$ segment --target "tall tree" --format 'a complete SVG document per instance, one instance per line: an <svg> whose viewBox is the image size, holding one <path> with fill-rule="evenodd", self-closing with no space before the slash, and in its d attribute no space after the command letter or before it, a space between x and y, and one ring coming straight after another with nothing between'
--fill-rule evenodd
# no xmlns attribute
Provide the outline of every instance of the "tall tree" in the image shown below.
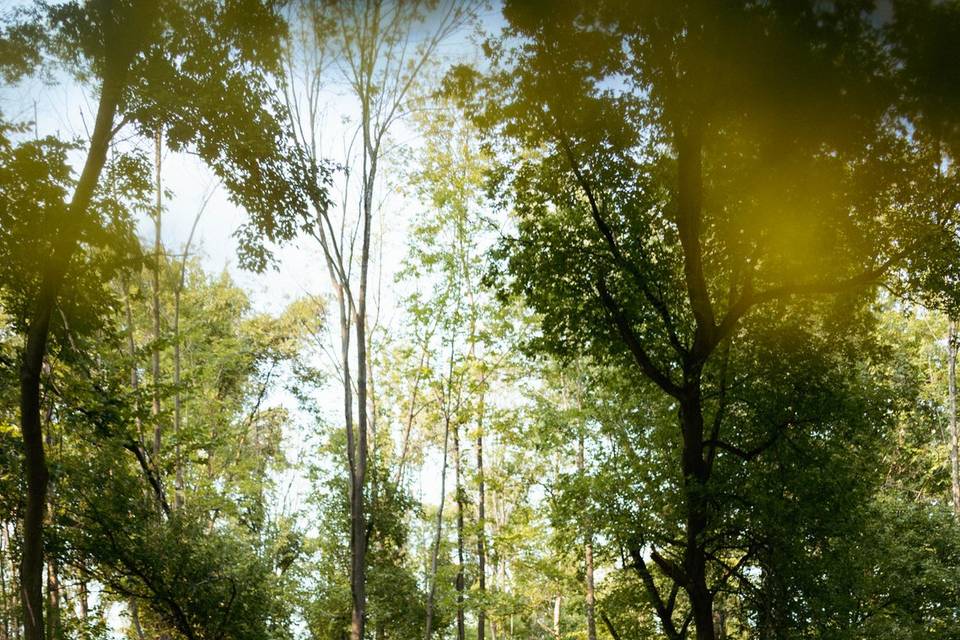
<svg viewBox="0 0 960 640"><path fill-rule="evenodd" d="M323 162L319 141L320 89L326 70L323 56L316 57L316 51L327 53L340 64L340 71L360 109L356 132L361 148L345 160L345 165L359 171L360 184L352 194L348 169L339 221L326 199L313 199L313 214L318 218L311 233L320 245L337 301L340 328L338 369L342 381L351 513L351 587L353 603L351 638L363 639L366 617L366 556L370 526L368 510L368 439L373 425L370 418L372 378L368 348L371 243L378 190L388 134L412 106L413 90L441 42L464 23L471 6L454 2L391 2L380 0L364 3L346 3L311 0L299 4L298 17L302 22L299 60L290 59L286 94L298 146L306 164L306 175L316 175ZM352 221L347 202L355 195L358 203L356 219ZM415 30L426 27L423 39L414 37ZM304 74L304 82L298 85L299 73Z"/></svg>
<svg viewBox="0 0 960 640"><path fill-rule="evenodd" d="M110 144L124 124L133 123L146 130L157 130L161 122L171 127L168 143L176 149L198 143L198 153L226 179L236 201L252 211L252 224L264 229L269 240L290 231L277 212L285 213L301 196L286 188L264 187L261 180L247 181L251 173L276 176L287 171L283 153L253 159L245 150L252 141L267 149L286 139L262 95L263 75L277 61L282 24L272 4L252 1L235 4L199 0L189 3L155 3L119 2L84 4L73 2L39 6L11 16L14 31L24 34L23 21L42 23L47 31L26 29L32 53L25 60L39 60L43 50L60 59L83 79L91 79L99 88L98 107L82 167L65 208L52 202L49 206L57 216L56 224L42 238L48 258L38 269L37 283L23 324L24 346L20 355L20 421L25 454L23 471L28 484L23 522L24 551L20 565L27 640L39 640L43 634L43 525L48 479L42 436L41 383L44 356L47 352L53 313L72 262L82 243L97 232L99 214L91 209ZM201 11L212 17L200 25L192 18ZM238 136L238 123L256 123ZM206 69L199 76L189 69Z"/></svg>
<svg viewBox="0 0 960 640"><path fill-rule="evenodd" d="M656 388L676 412L677 535L662 543L639 535L629 553L643 573L656 572L684 591L698 640L715 639L714 598L727 578L749 565L757 548L722 525L735 508L717 493L729 461L759 469L758 459L808 419L797 412L776 419L780 427L746 437L737 425L747 398L735 398L730 386L744 384L737 349L752 349L763 340L753 319L775 306L813 320L817 297L865 290L886 279L908 288L917 283L911 264L956 264L953 236L957 208L935 171L931 147L902 129L891 113L909 118L881 19L862 7L814 3L713 5L699 2L637 4L616 1L566 5L560 11L507 2L505 39L487 43L493 70L484 79L465 71L454 77L477 108L478 122L507 143L501 148L512 160L500 175L501 193L518 214L519 234L504 243L509 289L523 296L543 317L544 345L560 355L587 351L607 361L625 362ZM682 628L655 579L644 580L667 637L683 637ZM738 561L724 562L722 549L738 548ZM895 176L909 176L910 189L890 188L902 181Z"/></svg>

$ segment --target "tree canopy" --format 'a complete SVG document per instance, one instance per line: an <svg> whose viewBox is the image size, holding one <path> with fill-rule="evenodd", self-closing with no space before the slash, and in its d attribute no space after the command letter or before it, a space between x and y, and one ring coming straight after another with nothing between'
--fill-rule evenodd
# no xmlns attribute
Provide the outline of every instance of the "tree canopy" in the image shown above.
<svg viewBox="0 0 960 640"><path fill-rule="evenodd" d="M956 380L960 223L960 4L955 0L705 2L701 0L475 1L200 0L24 2L0 17L0 640L160 639L237 640L772 639L960 638L960 447Z"/></svg>

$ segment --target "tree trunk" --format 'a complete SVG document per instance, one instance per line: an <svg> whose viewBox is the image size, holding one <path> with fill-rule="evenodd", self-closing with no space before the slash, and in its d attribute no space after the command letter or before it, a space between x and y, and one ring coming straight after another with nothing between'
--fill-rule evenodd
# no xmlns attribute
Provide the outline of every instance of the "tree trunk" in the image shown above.
<svg viewBox="0 0 960 640"><path fill-rule="evenodd" d="M341 318L341 351L343 370L344 402L344 412L350 481L349 488L350 513L351 517L350 536L351 561L350 568L351 600L351 640L362 640L364 631L365 603L365 561L363 555L365 544L365 525L363 517L363 484L358 482L357 453L355 433L352 415L352 386L350 372L350 313L344 290L345 285L341 284L337 289Z"/></svg>
<svg viewBox="0 0 960 640"><path fill-rule="evenodd" d="M80 583L79 588L80 617L82 621L86 622L89 612L88 588L87 582L84 578Z"/></svg>
<svg viewBox="0 0 960 640"><path fill-rule="evenodd" d="M777 640L782 637L787 627L783 605L787 598L787 591L775 568L776 561L771 551L763 551L760 556L760 605L758 613L758 640Z"/></svg>
<svg viewBox="0 0 960 640"><path fill-rule="evenodd" d="M370 103L372 96L362 90L360 94L361 104L361 124L363 140L362 169L362 236L360 260L360 279L356 302L355 324L357 351L357 448L354 471L354 488L351 498L352 533L351 538L353 611L351 628L352 640L363 640L364 633L366 600L365 591L367 532L367 520L364 503L364 493L367 461L368 397L366 314L366 299L368 280L374 188L377 168L378 152L374 147L371 134L372 118ZM374 34L379 31L379 2L375 6L371 26ZM372 67L368 67L360 73L372 73Z"/></svg>
<svg viewBox="0 0 960 640"><path fill-rule="evenodd" d="M715 640L727 640L726 627L726 615L721 603L715 607L714 616Z"/></svg>
<svg viewBox="0 0 960 640"><path fill-rule="evenodd" d="M46 570L47 608L47 640L59 640L62 636L60 621L60 586L57 561L55 557L48 557ZM56 444L56 440L52 428L52 421L53 403L48 401L47 414L45 419L46 425L46 433L45 444L48 450L53 450ZM48 487L48 511L51 515L56 513L56 485Z"/></svg>
<svg viewBox="0 0 960 640"><path fill-rule="evenodd" d="M47 562L47 603L48 607L47 624L47 636L48 640L59 640L62 636L60 622L60 586L57 561L53 558L49 558Z"/></svg>
<svg viewBox="0 0 960 640"><path fill-rule="evenodd" d="M687 396L681 405L680 416L683 436L682 463L684 478L684 501L686 513L686 526L683 568L686 584L682 585L687 592L692 610L697 640L715 640L712 595L706 581L706 555L703 538L707 528L708 518L708 505L705 498L708 471L703 454L703 439L704 429L698 372L694 383L689 387Z"/></svg>
<svg viewBox="0 0 960 640"><path fill-rule="evenodd" d="M4 521L0 527L0 603L2 603L2 608L0 608L0 618L2 618L3 629L3 640L10 640L11 636L10 629L10 623L12 615L8 594L7 577L6 565L9 552L9 545L7 537L6 524Z"/></svg>
<svg viewBox="0 0 960 640"><path fill-rule="evenodd" d="M594 568L592 541L592 530L588 523L585 533L584 553L585 571L585 603L587 627L587 640L596 640L595 601ZM583 480L585 464L584 449L584 438L581 433L578 444L577 464L579 477Z"/></svg>
<svg viewBox="0 0 960 640"><path fill-rule="evenodd" d="M136 633L138 640L146 640L146 637L140 621L138 604L135 598L131 598L129 602L129 612L132 624Z"/></svg>
<svg viewBox="0 0 960 640"><path fill-rule="evenodd" d="M157 495L161 498L161 505L166 505L162 474L160 461L163 427L160 417L161 408L160 399L160 383L161 379L159 342L161 337L160 306L160 271L165 258L162 242L162 186L161 177L162 131L158 128L155 134L155 170L156 192L154 264L152 275L152 296L153 334L154 342L152 352L152 405L151 414L154 420L153 465L155 474ZM136 612L133 614L141 640L143 637ZM160 640L169 640L169 633L160 633ZM163 509L169 516L169 506Z"/></svg>
<svg viewBox="0 0 960 640"><path fill-rule="evenodd" d="M478 428L476 457L478 478L477 529L478 574L479 588L479 604L477 616L477 640L484 640L485 634L485 608L486 582L485 569L486 565L485 532L485 491L483 453L483 420L484 400L481 395L480 404L480 412L478 420Z"/></svg>
<svg viewBox="0 0 960 640"><path fill-rule="evenodd" d="M23 520L23 540L20 570L21 595L24 613L24 635L27 640L44 640L43 601L43 525L49 475L46 464L40 411L41 397L40 386L43 361L46 354L51 317L70 262L79 242L78 222L86 216L88 207L106 159L122 83L123 71L109 68L104 79L94 128L84 165L67 212L67 219L54 242L48 261L43 271L32 314L26 329L26 338L20 361L20 425L23 442L23 470L27 491Z"/></svg>
<svg viewBox="0 0 960 640"><path fill-rule="evenodd" d="M154 465L158 479L160 478L159 465L159 459L161 446L162 428L159 418L160 408L160 357L159 342L161 333L160 318L160 274L162 255L162 242L161 233L162 211L161 158L161 133L159 129L155 132L155 169L156 191L156 207L154 215L154 258L155 262L152 273L152 312L154 345L152 351L152 380L153 384L152 397L152 415L154 419L153 455Z"/></svg>
<svg viewBox="0 0 960 640"><path fill-rule="evenodd" d="M703 366L715 345L712 341L716 330L710 295L703 272L703 253L700 239L703 200L702 123L695 121L677 125L675 140L677 150L678 192L677 228L684 256L684 274L689 302L696 326L690 354L683 366L684 383L679 398L679 417L682 439L681 465L683 474L686 524L683 570L681 579L690 601L697 640L714 640L712 596L706 581L706 556L704 538L708 524L709 507L705 496L709 473L709 467L704 457L704 424L701 386Z"/></svg>
<svg viewBox="0 0 960 640"><path fill-rule="evenodd" d="M949 402L949 421L951 444L950 450L952 502L955 515L960 516L960 456L958 456L958 441L956 371L957 343L957 334L956 321L951 318L948 324L948 380Z"/></svg>
<svg viewBox="0 0 960 640"><path fill-rule="evenodd" d="M455 493L457 505L457 549L458 565L455 584L457 595L456 599L457 605L457 640L464 640L465 636L464 603L464 590L465 586L464 565L464 499L461 478L459 424L453 424L453 432L455 479Z"/></svg>
<svg viewBox="0 0 960 640"><path fill-rule="evenodd" d="M127 340L128 352L131 360L130 379L131 388L134 393L135 402L134 406L135 418L134 418L141 447L145 447L144 437L141 418L140 419L139 382L139 377L136 356L136 347L134 331L133 318L128 287L125 277L123 283L124 290L125 310L127 326Z"/></svg>
<svg viewBox="0 0 960 640"><path fill-rule="evenodd" d="M20 584L24 618L24 632L27 640L44 640L42 579L43 569L43 524L49 475L46 464L40 413L40 376L45 352L51 314L62 277L61 275L54 284L48 276L41 285L41 294L37 301L37 309L28 331L27 344L21 361L21 427L24 449L24 475L26 479L27 496L23 519L23 542L21 556Z"/></svg>
<svg viewBox="0 0 960 640"><path fill-rule="evenodd" d="M363 236L361 254L360 275L355 322L357 350L357 407L358 413L357 436L357 449L355 461L354 489L351 498L351 510L352 532L351 538L353 607L351 630L352 640L362 640L364 636L366 596L365 590L367 533L367 521L364 503L364 494L367 459L368 408L366 322L366 296L370 249L370 241L372 210L372 173L367 173L365 165L364 170ZM364 136L369 135L365 126ZM369 118L369 114L365 112L365 118Z"/></svg>
<svg viewBox="0 0 960 640"><path fill-rule="evenodd" d="M450 419L448 415L445 420L444 448L440 492L440 498L438 510L436 536L431 561L430 589L428 595L426 609L425 632L425 640L429 640L432 632L432 622L435 597L438 560L442 537L443 512L445 501L445 486L448 461L448 446L450 430Z"/></svg>
<svg viewBox="0 0 960 640"><path fill-rule="evenodd" d="M174 427L175 449L175 486L174 507L179 509L183 505L184 497L184 479L180 440L182 419L181 380L181 353L179 320L180 316L180 305L182 282L182 278L180 286L176 288L174 298L174 375L173 379L174 385Z"/></svg>

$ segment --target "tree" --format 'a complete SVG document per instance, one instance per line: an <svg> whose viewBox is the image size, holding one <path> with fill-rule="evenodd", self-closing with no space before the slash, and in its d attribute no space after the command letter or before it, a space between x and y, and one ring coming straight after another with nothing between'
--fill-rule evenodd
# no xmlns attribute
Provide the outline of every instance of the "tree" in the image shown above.
<svg viewBox="0 0 960 640"><path fill-rule="evenodd" d="M368 324L369 273L375 202L388 133L410 108L415 87L425 66L434 58L438 45L462 24L470 14L470 6L458 3L414 2L407 3L376 1L362 4L344 4L336 2L303 2L299 7L303 41L299 43L307 57L300 69L290 60L287 96L297 146L304 159L306 176L316 175L323 162L318 144L321 81L325 70L323 54L317 59L316 51L329 53L337 63L360 109L357 131L361 148L344 160L347 167L359 167L358 215L352 222L346 201L353 195L347 182L339 225L327 199L315 199L311 202L316 223L311 232L320 246L337 301L340 328L339 367L343 388L344 424L347 434L347 458L351 480L351 588L353 605L351 638L361 640L364 636L366 601L366 552L371 524L366 504L371 388ZM415 44L414 32L430 14L435 19L423 40ZM295 73L303 71L306 82L298 87ZM355 360L350 355L351 344L356 350ZM359 234L359 252L353 251Z"/></svg>
<svg viewBox="0 0 960 640"><path fill-rule="evenodd" d="M14 21L11 32L33 35L26 55L15 58L18 63L39 60L44 51L63 62L78 75L99 85L99 103L83 166L66 205L49 203L51 215L56 215L55 233L36 236L45 243L49 257L39 268L31 306L25 310L24 345L21 356L20 417L25 454L24 471L27 481L27 506L24 516L24 551L21 568L27 640L39 640L43 632L42 590L43 544L42 532L48 477L43 447L41 413L41 378L54 310L72 261L85 240L96 231L97 213L91 209L111 142L125 123L134 123L144 132L169 127L168 143L175 148L196 145L201 156L223 176L236 201L251 210L253 220L270 240L290 233L287 211L301 211L300 196L275 178L287 170L282 153L251 157L249 147L276 148L285 138L273 112L264 106L263 77L277 62L282 24L271 3L246 2L236 5L200 0L190 3L147 3L124 2L84 5L74 2L49 7L43 4L13 19L41 22L48 31L37 33ZM29 64L13 67L20 75L30 70ZM211 19L200 24L193 18L202 13ZM252 125L237 136L240 121ZM28 211L10 211L11 215L28 216ZM195 74L190 69L205 69L205 74Z"/></svg>
<svg viewBox="0 0 960 640"><path fill-rule="evenodd" d="M290 615L288 570L298 555L298 535L267 509L276 496L274 480L286 465L281 432L290 419L286 411L264 401L281 379L279 370L290 363L302 345L300 327L310 309L296 302L279 318L251 313L249 299L225 275L211 276L188 261L188 280L181 291L183 386L159 385L163 402L179 392L186 424L172 447L146 465L149 450L143 428L169 419L169 412L154 416L149 405L154 389L133 389L128 383L130 367L147 369L156 349L152 339L153 296L123 290L116 281L89 287L102 292L101 308L123 309L118 296L129 295L133 327L110 321L94 332L73 324L68 347L49 355L47 432L60 436L51 462L57 477L57 507L51 514L51 560L105 587L100 598L112 597L126 604L135 627L159 635L254 637L285 637ZM161 317L170 317L177 302L171 283L181 275L180 264L164 259L161 265ZM183 503L175 509L166 497L178 466L183 476ZM131 358L123 347L131 331L138 347ZM169 370L173 355L167 347L160 349L163 369ZM170 345L165 331L162 344Z"/></svg>
<svg viewBox="0 0 960 640"><path fill-rule="evenodd" d="M644 4L605 2L546 10L520 3L505 4L506 37L486 44L493 70L484 77L465 69L451 78L492 140L503 139L507 162L499 175L499 192L516 213L520 232L503 244L503 287L522 295L543 318L543 346L562 356L584 352L643 377L661 393L675 425L676 543L637 538L630 553L640 570L658 572L685 592L697 638L715 638L714 600L726 579L758 559L755 547L722 524L736 508L723 492L725 467L756 468L784 436L801 432L809 417L793 405L768 428L759 414L741 423L739 416L753 414L750 400L731 391L752 379L746 354L764 343L786 347L788 334L809 341L829 304L816 298L867 290L884 280L901 289L922 286L915 263L956 264L953 237L956 202L935 170L935 150L898 124L909 117L884 29L861 7L808 4L713 7L699 2ZM657 607L662 628L670 638L685 635L668 607ZM655 580L644 580L652 603L667 603ZM807 328L776 321L785 313L803 319ZM770 332L755 320L761 316L775 328Z"/></svg>

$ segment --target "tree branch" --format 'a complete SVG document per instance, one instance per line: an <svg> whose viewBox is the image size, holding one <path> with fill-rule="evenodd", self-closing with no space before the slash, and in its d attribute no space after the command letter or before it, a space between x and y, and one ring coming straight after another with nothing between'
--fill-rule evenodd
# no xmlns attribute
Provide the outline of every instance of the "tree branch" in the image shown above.
<svg viewBox="0 0 960 640"><path fill-rule="evenodd" d="M747 288L730 308L717 328L715 339L718 342L729 336L740 319L754 306L797 295L810 295L840 293L875 283L894 265L909 253L905 249L885 260L874 268L868 269L852 277L840 280L788 284L770 288L761 292L754 292L751 287Z"/></svg>
<svg viewBox="0 0 960 640"><path fill-rule="evenodd" d="M165 515L169 517L171 510L169 504L167 503L163 489L158 477L154 475L149 463L143 451L137 442L131 440L123 445L125 449L133 453L137 459L139 464L151 486L158 502Z"/></svg>
<svg viewBox="0 0 960 640"><path fill-rule="evenodd" d="M687 349L679 338L672 318L667 307L662 298L654 294L643 277L636 265L624 256L610 226L602 215L598 201L590 184L580 167L566 136L558 130L557 136L570 165L575 178L587 198L592 218L598 230L603 237L611 253L618 264L631 274L644 295L660 316L671 344L679 354L686 355Z"/></svg>
<svg viewBox="0 0 960 640"><path fill-rule="evenodd" d="M597 291L604 306L612 318L622 338L644 374L668 394L678 399L682 396L682 390L672 381L668 375L658 369L652 361L624 315L622 310L609 292L603 279L599 279L596 284Z"/></svg>
<svg viewBox="0 0 960 640"><path fill-rule="evenodd" d="M640 549L635 547L630 547L629 552L633 561L632 565L641 578L647 591L649 599L661 621L665 634L669 640L678 640L682 637L677 631L672 618L672 611L663 601L651 574L644 561Z"/></svg>
<svg viewBox="0 0 960 640"><path fill-rule="evenodd" d="M621 638L605 611L601 611L600 616L605 625L613 640L621 640Z"/></svg>

